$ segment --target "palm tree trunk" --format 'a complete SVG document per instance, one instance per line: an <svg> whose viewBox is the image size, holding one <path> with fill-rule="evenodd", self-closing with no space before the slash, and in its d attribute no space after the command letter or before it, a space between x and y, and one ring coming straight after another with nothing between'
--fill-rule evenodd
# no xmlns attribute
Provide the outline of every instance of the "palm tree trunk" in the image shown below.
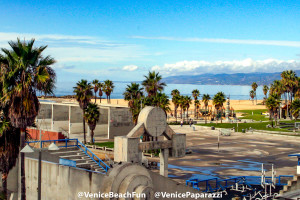
<svg viewBox="0 0 300 200"><path fill-rule="evenodd" d="M177 107L175 105L174 113L176 121L177 123Z"/></svg>
<svg viewBox="0 0 300 200"><path fill-rule="evenodd" d="M90 143L93 144L94 144L94 139L93 141L94 133L94 129L91 129L91 134Z"/></svg>
<svg viewBox="0 0 300 200"><path fill-rule="evenodd" d="M83 126L84 140L84 144L86 144L86 134L85 121L84 115L85 113L83 108Z"/></svg>
<svg viewBox="0 0 300 200"><path fill-rule="evenodd" d="M101 96L99 96L100 98L100 104L101 102Z"/></svg>
<svg viewBox="0 0 300 200"><path fill-rule="evenodd" d="M207 124L207 106L205 106L205 124Z"/></svg>
<svg viewBox="0 0 300 200"><path fill-rule="evenodd" d="M182 117L183 114L183 110L181 106L181 119L183 119L183 115Z"/></svg>
<svg viewBox="0 0 300 200"><path fill-rule="evenodd" d="M2 186L3 190L4 198L7 199L7 179L8 173L4 173L6 172L2 173Z"/></svg>
<svg viewBox="0 0 300 200"><path fill-rule="evenodd" d="M19 172L21 191L21 200L26 200L26 194L25 177L25 154L20 152L19 158ZM23 128L25 129L21 129L20 142L20 151L22 150L25 145L25 130L27 129Z"/></svg>
<svg viewBox="0 0 300 200"><path fill-rule="evenodd" d="M195 103L194 106L195 107L194 110L194 119L196 117L197 118L196 114L197 116L197 108Z"/></svg>
<svg viewBox="0 0 300 200"><path fill-rule="evenodd" d="M221 122L222 124L222 119L223 109L221 107Z"/></svg>
<svg viewBox="0 0 300 200"><path fill-rule="evenodd" d="M96 95L96 91L95 93L95 104L96 102L97 98Z"/></svg>

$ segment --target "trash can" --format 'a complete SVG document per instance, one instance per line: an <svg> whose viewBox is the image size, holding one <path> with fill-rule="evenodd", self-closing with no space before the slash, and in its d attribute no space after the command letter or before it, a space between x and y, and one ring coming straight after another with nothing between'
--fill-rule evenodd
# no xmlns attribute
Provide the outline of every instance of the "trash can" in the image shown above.
<svg viewBox="0 0 300 200"><path fill-rule="evenodd" d="M242 133L245 133L245 129L242 129Z"/></svg>
<svg viewBox="0 0 300 200"><path fill-rule="evenodd" d="M211 126L211 130L215 130L215 127L213 126Z"/></svg>

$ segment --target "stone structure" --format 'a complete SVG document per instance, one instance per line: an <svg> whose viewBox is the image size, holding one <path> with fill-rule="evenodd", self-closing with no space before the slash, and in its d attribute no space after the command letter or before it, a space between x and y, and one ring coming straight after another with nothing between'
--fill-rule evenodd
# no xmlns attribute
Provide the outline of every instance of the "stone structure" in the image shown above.
<svg viewBox="0 0 300 200"><path fill-rule="evenodd" d="M78 138L78 134L83 133L83 124L82 111L77 103L76 104L68 103L62 103L40 102L40 110L38 115L36 119L36 124L42 129L46 131L53 131L62 132L66 137L73 138ZM94 131L94 136L102 137L108 139L113 139L115 136L126 135L134 126L129 108L125 107L108 105L110 106L103 106L99 106L100 110L100 119L97 123L96 129ZM89 129L86 124L87 133L89 133Z"/></svg>
<svg viewBox="0 0 300 200"><path fill-rule="evenodd" d="M225 114L226 121L230 121L229 114L230 116L230 99L228 96L227 100Z"/></svg>
<svg viewBox="0 0 300 200"><path fill-rule="evenodd" d="M150 150L156 150L160 149L160 174L166 177L168 176L168 156L179 157L185 156L186 142L186 134L177 134L167 125L166 120L166 116L164 112L161 108L147 106L140 112L137 125L125 136L115 137L115 145L114 158L115 162L125 162L142 163L142 152Z"/></svg>

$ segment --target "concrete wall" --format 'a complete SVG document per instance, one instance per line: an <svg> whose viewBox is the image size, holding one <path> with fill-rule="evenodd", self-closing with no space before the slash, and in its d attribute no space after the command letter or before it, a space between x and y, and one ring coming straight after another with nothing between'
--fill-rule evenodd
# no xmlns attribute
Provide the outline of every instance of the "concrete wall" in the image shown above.
<svg viewBox="0 0 300 200"><path fill-rule="evenodd" d="M104 175L102 174L79 169L48 162L42 162L42 199L45 200L78 199L77 192L93 192L97 193L100 191L101 185ZM26 195L27 199L37 199L37 187L38 163L36 159L25 158L26 180Z"/></svg>
<svg viewBox="0 0 300 200"><path fill-rule="evenodd" d="M113 139L116 136L120 136L127 135L134 127L133 121L132 120L132 116L130 112L129 108L119 108L111 107L109 111L109 120L110 118L109 125L109 139Z"/></svg>
<svg viewBox="0 0 300 200"><path fill-rule="evenodd" d="M149 172L153 182L154 190L156 192L164 192L173 193L175 192L180 193L184 193L188 192L193 193L199 193L199 191L187 186L180 184L177 182L173 180L160 175L154 172L150 171ZM156 199L160 199L162 200L167 198L163 198L160 196L161 197ZM184 198L187 199L195 199L193 198ZM207 198L200 198L203 199L209 199Z"/></svg>
<svg viewBox="0 0 300 200"><path fill-rule="evenodd" d="M71 138L75 138L79 136L75 134L83 134L83 124L82 126L83 116L82 110L78 104L69 104L41 102L40 106L40 110L39 114L37 118L37 124L43 129L56 131L60 131L69 132ZM130 112L129 108L124 107L100 106L100 119L97 123L96 129L94 131L94 136L112 139L117 136L127 135L134 126L132 120L132 116ZM52 106L53 108L53 114L52 111ZM88 128L86 130L88 133Z"/></svg>

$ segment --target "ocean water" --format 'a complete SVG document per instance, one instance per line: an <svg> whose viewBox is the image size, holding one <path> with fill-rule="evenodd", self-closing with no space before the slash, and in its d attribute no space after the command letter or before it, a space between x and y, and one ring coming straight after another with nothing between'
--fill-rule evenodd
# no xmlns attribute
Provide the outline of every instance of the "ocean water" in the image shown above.
<svg viewBox="0 0 300 200"><path fill-rule="evenodd" d="M187 95L191 96L192 90L197 89L200 91L200 95L209 94L212 98L217 92L222 91L226 96L230 96L230 99L237 100L249 100L250 98L249 93L251 89L251 86L229 85L203 85L183 84L167 84L167 87L165 87L164 91L171 99L171 91L174 89L178 89L182 95ZM73 87L77 84L72 82L58 82L56 85L55 94L56 96L73 95ZM131 82L114 82L115 87L113 92L111 95L111 99L122 99L125 89ZM257 87L257 99L263 99L264 95L262 90L262 86ZM104 93L103 97L106 97Z"/></svg>

